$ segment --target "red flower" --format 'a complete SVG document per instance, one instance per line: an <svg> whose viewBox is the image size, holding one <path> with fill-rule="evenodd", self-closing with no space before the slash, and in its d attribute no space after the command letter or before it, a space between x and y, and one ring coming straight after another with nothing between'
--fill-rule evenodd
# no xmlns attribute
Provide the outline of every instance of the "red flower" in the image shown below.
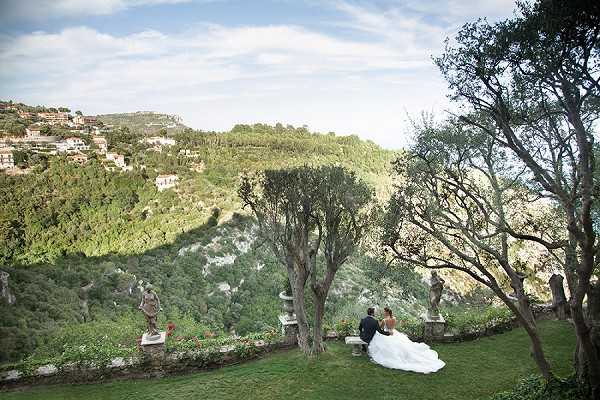
<svg viewBox="0 0 600 400"><path fill-rule="evenodd" d="M172 336L174 329L175 331L176 326L173 322L169 322L167 325L167 336Z"/></svg>

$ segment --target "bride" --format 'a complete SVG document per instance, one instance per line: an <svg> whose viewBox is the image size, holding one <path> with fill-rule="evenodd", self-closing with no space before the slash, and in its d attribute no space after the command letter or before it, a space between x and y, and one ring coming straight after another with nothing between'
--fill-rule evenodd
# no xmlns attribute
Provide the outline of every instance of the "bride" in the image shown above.
<svg viewBox="0 0 600 400"><path fill-rule="evenodd" d="M389 336L383 335L377 332L371 341L368 346L368 352L373 361L387 368L398 369L426 374L437 371L445 366L445 363L438 358L437 352L431 349L427 344L423 343L412 342L405 334L399 332L395 329L396 321L391 310L387 306L384 309L384 318L381 324L384 331L389 333Z"/></svg>

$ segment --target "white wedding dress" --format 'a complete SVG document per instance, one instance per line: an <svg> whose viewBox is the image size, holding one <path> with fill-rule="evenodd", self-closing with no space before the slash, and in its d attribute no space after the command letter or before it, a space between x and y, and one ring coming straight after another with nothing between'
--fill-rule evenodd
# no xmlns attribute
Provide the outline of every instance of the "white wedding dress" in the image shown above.
<svg viewBox="0 0 600 400"><path fill-rule="evenodd" d="M386 336L377 332L368 346L368 354L374 362L387 368L404 370L427 374L432 372L436 372L445 366L444 362L438 358L437 352L433 350L425 343L412 342L406 335L393 329L393 334ZM387 326L385 326L384 331L388 331Z"/></svg>

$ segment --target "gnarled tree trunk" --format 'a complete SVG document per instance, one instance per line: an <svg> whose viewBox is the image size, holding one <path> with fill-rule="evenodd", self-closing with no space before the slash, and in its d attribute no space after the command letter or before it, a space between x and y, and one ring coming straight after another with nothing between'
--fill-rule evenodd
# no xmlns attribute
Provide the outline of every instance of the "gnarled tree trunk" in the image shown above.
<svg viewBox="0 0 600 400"><path fill-rule="evenodd" d="M600 281L595 284L590 286L588 292L588 317L586 322L582 307L578 307L577 304L571 304L571 310L576 328L577 340L575 355L575 366L577 379L584 386L589 386L590 394L592 399L600 399L600 394L599 383L596 379L598 378L598 367L597 363L600 358ZM596 364L594 366L594 357Z"/></svg>
<svg viewBox="0 0 600 400"><path fill-rule="evenodd" d="M561 320L565 320L568 315L568 305L565 294L564 289L563 282L563 278L561 275L553 274L549 280L549 285L551 289L552 295L552 307L557 319Z"/></svg>
<svg viewBox="0 0 600 400"><path fill-rule="evenodd" d="M310 354L310 349L309 338L310 332L305 307L305 294L304 289L308 276L305 270L295 270L292 262L288 260L288 277L292 290L292 294L294 298L294 311L296 315L296 319L298 326L298 345L305 354Z"/></svg>
<svg viewBox="0 0 600 400"><path fill-rule="evenodd" d="M493 288L498 296L514 314L517 318L518 321L526 331L530 339L531 343L532 356L544 378L548 381L552 379L553 375L549 364L545 357L540 337L535 324L530 318L531 311L523 313L523 308L527 306L528 307L529 302L519 302L518 306L507 296L504 293L500 288Z"/></svg>

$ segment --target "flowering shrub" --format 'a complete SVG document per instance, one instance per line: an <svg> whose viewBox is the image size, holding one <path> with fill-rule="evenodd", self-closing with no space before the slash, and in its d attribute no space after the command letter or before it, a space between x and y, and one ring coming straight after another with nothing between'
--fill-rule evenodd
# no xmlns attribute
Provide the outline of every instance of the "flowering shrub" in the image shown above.
<svg viewBox="0 0 600 400"><path fill-rule="evenodd" d="M166 333L168 337L172 336L174 331L175 331L176 327L176 326L173 322L169 322L167 325L167 331Z"/></svg>
<svg viewBox="0 0 600 400"><path fill-rule="evenodd" d="M210 331L205 331L202 333L202 337L205 339L209 339L212 338L216 336L216 334Z"/></svg>
<svg viewBox="0 0 600 400"><path fill-rule="evenodd" d="M461 334L484 331L487 329L495 327L501 324L510 322L513 318L512 312L507 307L490 307L483 309L468 310L460 312L442 312L449 330Z"/></svg>
<svg viewBox="0 0 600 400"><path fill-rule="evenodd" d="M346 337L347 336L351 336L355 334L355 328L356 322L352 323L352 322L346 319L342 319L335 324L335 330L340 338Z"/></svg>
<svg viewBox="0 0 600 400"><path fill-rule="evenodd" d="M422 320L411 316L406 316L402 318L397 318L397 324L396 329L401 332L405 334L411 338L416 339L421 338L423 334L424 325Z"/></svg>
<svg viewBox="0 0 600 400"><path fill-rule="evenodd" d="M115 344L110 342L107 337L106 340L93 341L83 345L65 344L60 355L52 357L47 357L31 356L20 363L3 366L2 370L11 369L16 369L26 376L32 376L38 367L50 364L56 366L59 370L66 367L73 368L86 368L93 367L102 369L107 367L113 359L119 357L126 358L134 356L136 352L136 345L131 345Z"/></svg>
<svg viewBox="0 0 600 400"><path fill-rule="evenodd" d="M116 345L107 340L92 342L82 345L72 345L68 344L64 346L64 349L59 360L59 365L65 365L69 364L83 367L96 366L102 368L111 363L114 358L121 357L125 358L132 356L137 349L133 346L128 346L120 344Z"/></svg>
<svg viewBox="0 0 600 400"><path fill-rule="evenodd" d="M215 349L219 349L225 346L234 348L239 345L251 345L255 346L255 342L261 341L267 344L272 344L278 342L281 338L279 333L275 330L271 330L266 332L252 334L244 337L226 336L204 339L193 336L169 343L169 348L177 352L184 352L199 349L206 350Z"/></svg>

